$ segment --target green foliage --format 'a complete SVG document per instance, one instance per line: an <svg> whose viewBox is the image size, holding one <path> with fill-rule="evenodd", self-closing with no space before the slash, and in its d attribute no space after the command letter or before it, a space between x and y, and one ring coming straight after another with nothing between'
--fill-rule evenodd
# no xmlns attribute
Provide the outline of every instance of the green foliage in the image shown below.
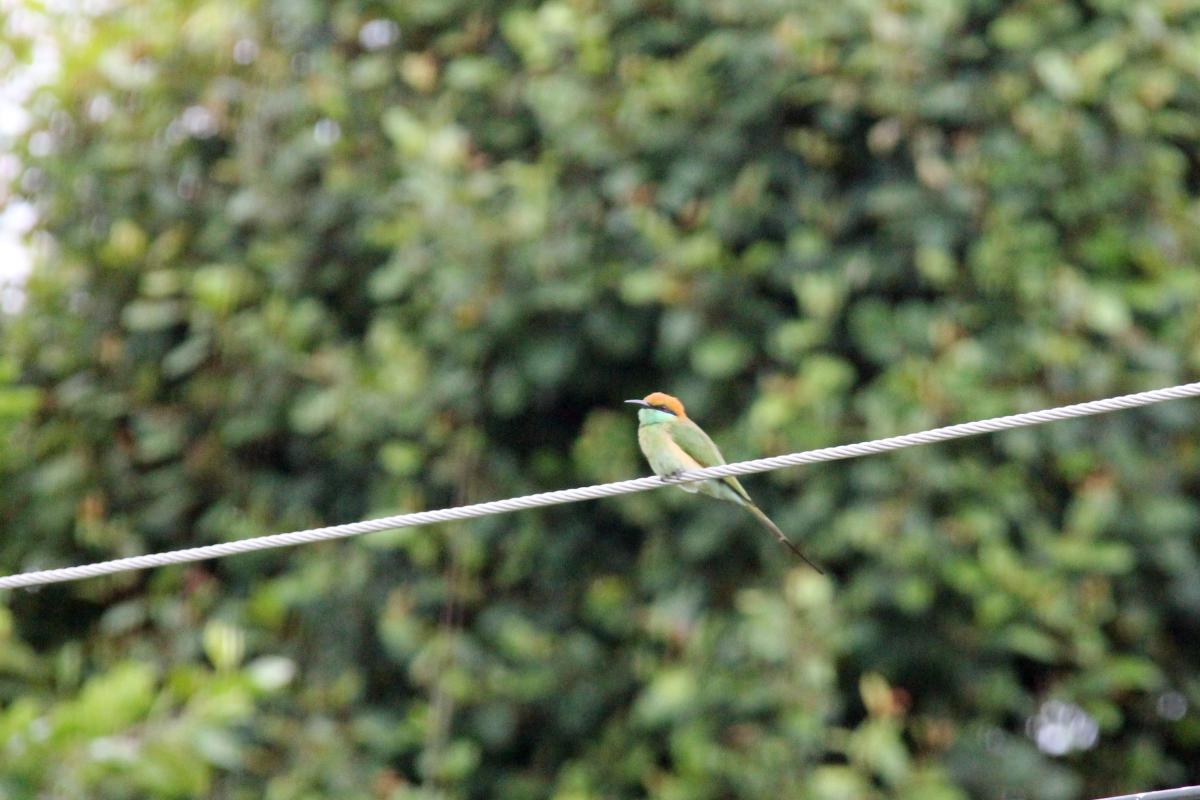
<svg viewBox="0 0 1200 800"><path fill-rule="evenodd" d="M1200 64L1195 3L906 2L318 2L311 0L145 3L56 21L63 74L35 98L16 192L36 205L45 246L21 313L0 318L0 572L83 562L644 474L624 400L659 388L679 395L732 459L786 452L1183 382L1200 371ZM831 574L825 579L798 565L736 509L669 490L69 584L0 599L0 797L534 797L1075 798L1198 781L1200 434L1194 402L1180 403L752 478L746 488ZM1095 725L1077 741L1051 738L1038 721L1053 706ZM31 52L10 32L6 60Z"/></svg>

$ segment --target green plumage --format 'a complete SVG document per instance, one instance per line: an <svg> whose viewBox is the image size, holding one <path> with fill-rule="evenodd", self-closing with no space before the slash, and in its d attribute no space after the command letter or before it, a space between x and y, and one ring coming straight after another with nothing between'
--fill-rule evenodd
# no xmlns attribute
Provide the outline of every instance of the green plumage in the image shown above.
<svg viewBox="0 0 1200 800"><path fill-rule="evenodd" d="M651 407L643 407L639 412L638 441L653 471L660 476L670 476L680 472L725 464L725 460L716 445L702 429L688 418ZM806 562L821 572L754 503L748 493L735 477L724 478L679 484L680 488L691 493L700 493L745 507L784 544Z"/></svg>

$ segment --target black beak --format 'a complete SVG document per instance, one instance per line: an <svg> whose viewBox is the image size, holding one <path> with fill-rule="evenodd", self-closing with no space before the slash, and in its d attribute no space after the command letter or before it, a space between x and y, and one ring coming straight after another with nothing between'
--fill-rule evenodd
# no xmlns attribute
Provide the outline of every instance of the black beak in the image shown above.
<svg viewBox="0 0 1200 800"><path fill-rule="evenodd" d="M629 400L625 400L624 403L631 404L643 407L650 407L650 404L642 400L638 399L631 399Z"/></svg>

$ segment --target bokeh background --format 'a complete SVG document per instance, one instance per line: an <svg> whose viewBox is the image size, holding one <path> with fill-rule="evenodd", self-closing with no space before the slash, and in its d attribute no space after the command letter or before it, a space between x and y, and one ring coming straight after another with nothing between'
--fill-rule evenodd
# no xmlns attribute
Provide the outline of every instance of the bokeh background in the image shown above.
<svg viewBox="0 0 1200 800"><path fill-rule="evenodd" d="M225 0L138 3L7 4L0 65L12 82L48 51L58 63L21 101L27 119L5 132L3 203L18 210L32 273L5 286L0 325L0 573L78 563L644 475L626 399L662 389L680 396L733 460L794 451L1186 382L1200 373L1200 5L1194 0L713 0L551 0L546 2ZM830 572L805 569L735 508L670 490L0 594L0 798L873 798L1066 800L1200 782L1200 406L1183 402L745 479L760 504Z"/></svg>

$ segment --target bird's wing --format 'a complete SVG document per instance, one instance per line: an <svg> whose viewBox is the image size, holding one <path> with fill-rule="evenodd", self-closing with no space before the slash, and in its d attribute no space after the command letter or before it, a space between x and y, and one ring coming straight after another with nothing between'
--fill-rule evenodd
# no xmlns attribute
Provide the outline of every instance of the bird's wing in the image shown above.
<svg viewBox="0 0 1200 800"><path fill-rule="evenodd" d="M690 420L679 420L672 425L671 432L672 438L681 449L703 467L722 465L726 463L718 448L708 435L697 425ZM719 480L730 488L747 503L753 504L751 498L735 477L726 477Z"/></svg>
<svg viewBox="0 0 1200 800"><path fill-rule="evenodd" d="M716 466L726 463L718 448L708 435L697 425L690 420L678 420L673 423L670 430L672 437L682 450L704 467Z"/></svg>

